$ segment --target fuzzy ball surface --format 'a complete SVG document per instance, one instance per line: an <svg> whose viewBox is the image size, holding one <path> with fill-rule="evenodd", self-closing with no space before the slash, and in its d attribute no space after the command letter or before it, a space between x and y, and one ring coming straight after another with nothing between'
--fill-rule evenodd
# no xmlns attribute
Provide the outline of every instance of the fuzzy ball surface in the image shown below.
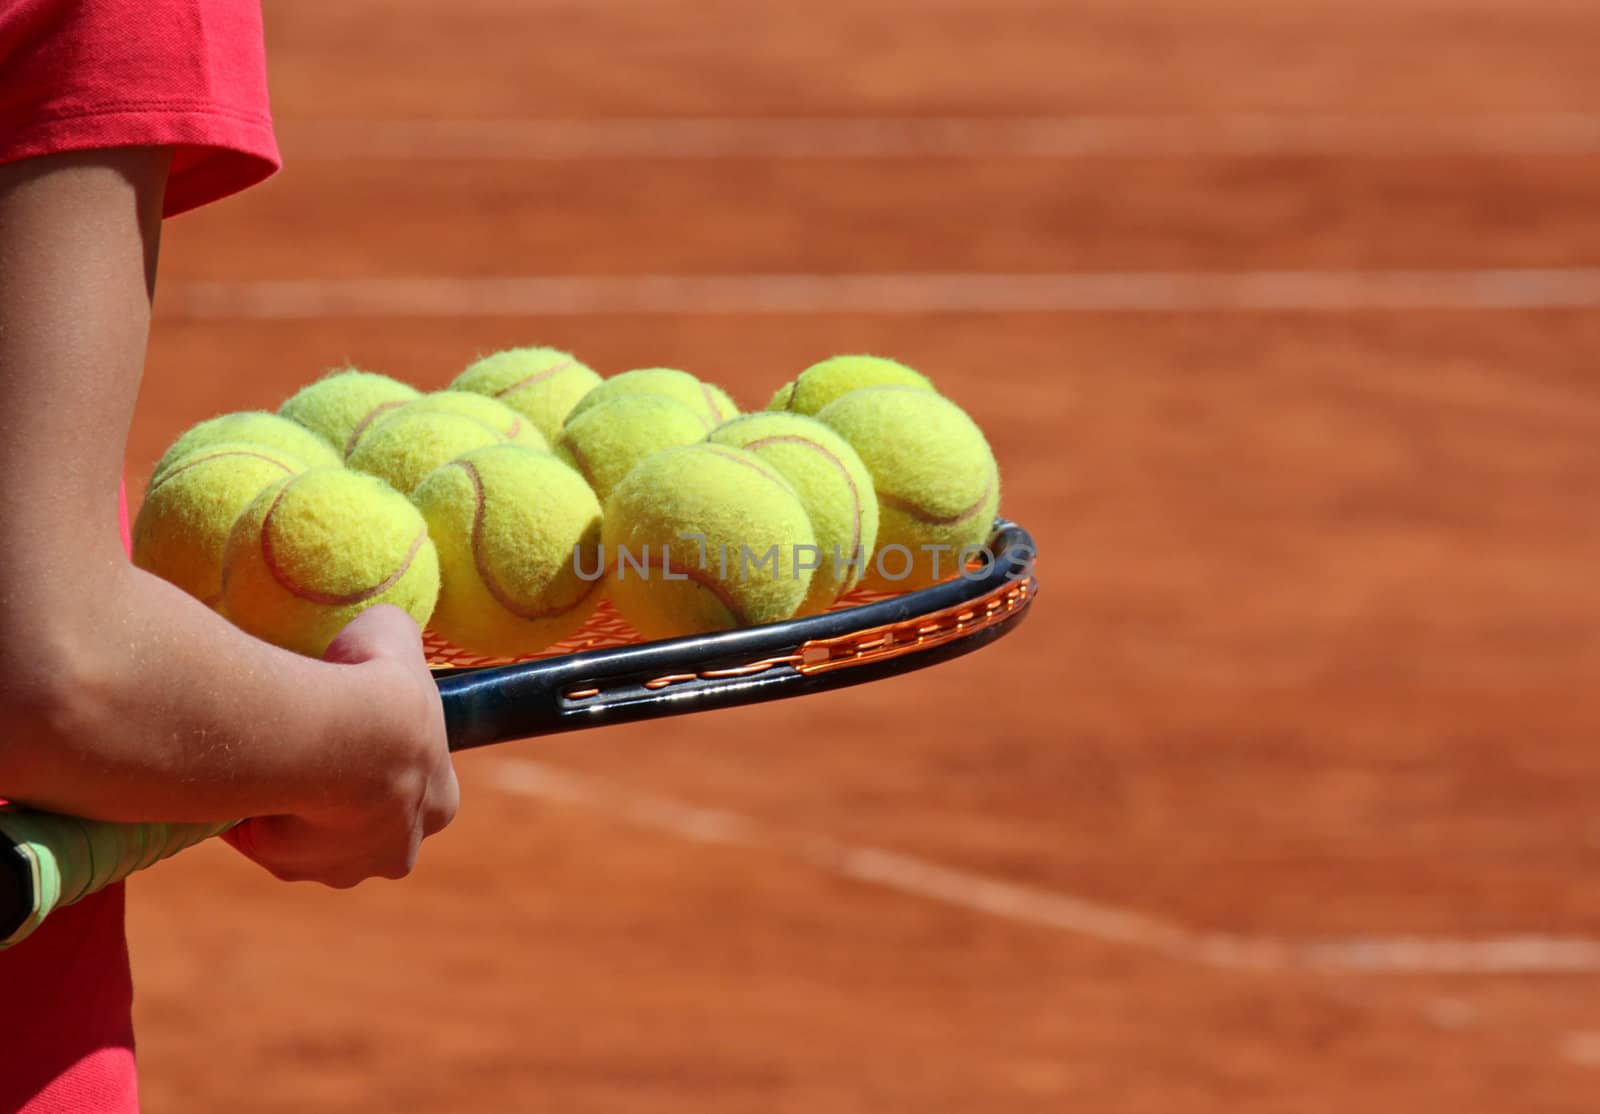
<svg viewBox="0 0 1600 1114"><path fill-rule="evenodd" d="M797 377L783 408L801 414L816 415L827 406L849 392L870 387L894 385L933 391L934 387L929 380L918 372L892 359L868 355L840 355L809 367Z"/></svg>
<svg viewBox="0 0 1600 1114"><path fill-rule="evenodd" d="M389 412L420 397L416 389L391 377L357 369L345 369L331 373L301 389L279 408L279 415L297 422L321 437L336 449L342 459L346 457L360 433Z"/></svg>
<svg viewBox="0 0 1600 1114"><path fill-rule="evenodd" d="M824 610L859 581L875 548L880 514L873 481L859 455L840 435L814 418L788 413L759 413L738 417L714 430L707 441L750 451L777 470L792 484L810 519L821 554L799 614L811 614Z"/></svg>
<svg viewBox="0 0 1600 1114"><path fill-rule="evenodd" d="M610 596L621 614L646 638L656 639L780 621L791 617L804 599L811 574L801 569L806 551L815 549L815 535L799 496L777 470L751 452L704 442L657 452L631 471L605 504L602 536Z"/></svg>
<svg viewBox="0 0 1600 1114"><path fill-rule="evenodd" d="M156 465L152 475L152 484L178 460L198 449L222 442L243 442L289 454L309 467L340 464L340 455L329 443L297 422L265 411L243 411L218 416L198 423L176 439Z"/></svg>
<svg viewBox="0 0 1600 1114"><path fill-rule="evenodd" d="M663 395L622 395L587 409L570 419L556 441L555 454L583 476L602 503L637 464L659 450L698 442L706 436L702 417L685 405Z"/></svg>
<svg viewBox="0 0 1600 1114"><path fill-rule="evenodd" d="M437 412L396 412L361 437L347 461L350 468L379 477L401 494L409 495L430 472L465 452L506 441L498 430L460 414Z"/></svg>
<svg viewBox="0 0 1600 1114"><path fill-rule="evenodd" d="M568 418L569 422L589 409L625 395L636 394L656 395L670 398L686 406L700 417L702 424L702 435L738 414L738 407L724 390L682 370L667 368L647 368L624 372L604 380L581 399Z"/></svg>
<svg viewBox="0 0 1600 1114"><path fill-rule="evenodd" d="M234 523L264 488L306 470L298 459L274 449L238 442L218 442L177 459L150 485L132 529L133 564L164 579L213 608L220 602L224 551Z"/></svg>
<svg viewBox="0 0 1600 1114"><path fill-rule="evenodd" d="M355 436L351 443L351 453L361 444L365 437L388 421L417 414L449 414L470 419L497 431L506 441L539 451L548 451L549 445L531 421L504 404L490 397L459 391L440 391L423 395L388 412Z"/></svg>
<svg viewBox="0 0 1600 1114"><path fill-rule="evenodd" d="M599 375L568 352L546 347L523 347L494 353L473 363L452 382L450 389L493 397L529 419L548 443L554 441L569 413L582 397L602 381Z"/></svg>
<svg viewBox="0 0 1600 1114"><path fill-rule="evenodd" d="M439 592L439 559L420 510L375 477L339 468L316 468L263 489L236 522L225 548L221 612L238 626L263 640L311 656L320 656L340 629L366 608L385 603L403 607L420 626L427 624Z"/></svg>
<svg viewBox="0 0 1600 1114"><path fill-rule="evenodd" d="M463 649L491 656L518 657L535 653L577 631L603 595L600 558L601 506L591 490L572 469L549 455L509 444L470 451L431 473L414 492L411 500L421 511L439 553L441 590L431 625L441 635Z"/></svg>
<svg viewBox="0 0 1600 1114"><path fill-rule="evenodd" d="M956 573L963 547L983 545L990 533L1000 498L1000 478L993 452L978 425L955 403L927 389L887 385L848 392L817 415L856 450L873 479L880 511L877 550L861 583L878 591L899 592L924 587Z"/></svg>

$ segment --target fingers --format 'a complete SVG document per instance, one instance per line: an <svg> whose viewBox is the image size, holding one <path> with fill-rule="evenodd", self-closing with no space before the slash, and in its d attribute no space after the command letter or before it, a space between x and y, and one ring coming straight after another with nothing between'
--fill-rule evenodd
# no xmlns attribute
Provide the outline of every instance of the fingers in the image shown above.
<svg viewBox="0 0 1600 1114"><path fill-rule="evenodd" d="M248 820L224 835L228 842L279 880L287 882L314 882L337 889L349 889L374 876L395 880L409 876L416 864L423 835L419 829L359 845L325 828L287 815Z"/></svg>
<svg viewBox="0 0 1600 1114"><path fill-rule="evenodd" d="M333 746L348 744L348 760L333 765L340 773L339 784L329 784L327 798L306 813L258 818L235 828L229 842L281 880L314 882L345 889L371 877L404 878L415 868L421 842L449 825L459 808L460 790L450 759L439 692L428 670L417 625L403 609L380 605L364 610L335 637L324 656L331 663L362 668L349 670L349 684L375 686L377 714L361 718L347 739L334 739Z"/></svg>
<svg viewBox="0 0 1600 1114"><path fill-rule="evenodd" d="M424 799L421 820L423 838L436 834L450 824L457 814L460 802L459 784L453 767L447 759L442 765Z"/></svg>
<svg viewBox="0 0 1600 1114"><path fill-rule="evenodd" d="M324 660L339 664L360 664L383 656L395 656L400 653L420 653L420 631L415 622L405 611L392 605L382 604L367 608L341 630L324 653Z"/></svg>

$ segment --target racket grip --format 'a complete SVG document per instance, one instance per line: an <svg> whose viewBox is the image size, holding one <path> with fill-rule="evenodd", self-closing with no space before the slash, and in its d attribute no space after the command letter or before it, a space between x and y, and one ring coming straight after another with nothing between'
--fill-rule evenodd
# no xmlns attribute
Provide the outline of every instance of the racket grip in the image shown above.
<svg viewBox="0 0 1600 1114"><path fill-rule="evenodd" d="M0 806L0 854L7 858L17 884L9 884L0 873L0 951L22 941L57 908L63 907L232 827L234 823L121 823L85 820L9 806Z"/></svg>

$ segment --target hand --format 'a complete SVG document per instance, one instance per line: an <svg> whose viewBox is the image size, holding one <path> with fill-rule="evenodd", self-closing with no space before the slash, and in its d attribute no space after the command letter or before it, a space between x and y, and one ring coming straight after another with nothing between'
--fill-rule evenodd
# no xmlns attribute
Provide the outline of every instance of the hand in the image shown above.
<svg viewBox="0 0 1600 1114"><path fill-rule="evenodd" d="M349 888L370 877L402 878L413 869L422 840L444 828L454 817L459 803L459 790L447 747L442 707L423 654L417 626L406 613L392 606L376 606L362 613L338 634L324 656L327 661L351 667L352 699L361 702L363 729L335 742L330 758L326 801L295 814L254 818L232 829L225 837L242 853L285 881L313 880L338 888Z"/></svg>

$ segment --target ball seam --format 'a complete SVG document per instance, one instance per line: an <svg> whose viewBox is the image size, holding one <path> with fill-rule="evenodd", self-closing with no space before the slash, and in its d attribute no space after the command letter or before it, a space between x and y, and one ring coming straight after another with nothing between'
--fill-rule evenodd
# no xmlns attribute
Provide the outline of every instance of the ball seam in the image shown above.
<svg viewBox="0 0 1600 1114"><path fill-rule="evenodd" d="M793 435L774 435L766 438L759 438L744 445L745 449L753 451L764 445L779 443L792 443L813 449L821 454L840 471L848 487L852 504L853 526L850 554L854 555L860 546L861 534L862 503L856 484L848 469L840 459L823 445L805 438Z"/></svg>
<svg viewBox="0 0 1600 1114"><path fill-rule="evenodd" d="M991 497L994 485L991 477L986 483L977 501L966 508L948 516L939 516L913 501L889 492L879 491L877 495L880 504L928 525L941 526L960 525L980 513Z"/></svg>
<svg viewBox="0 0 1600 1114"><path fill-rule="evenodd" d="M578 364L578 360L574 358L568 358L558 363L524 378L496 392L493 397L498 399L531 386L543 380Z"/></svg>
<svg viewBox="0 0 1600 1114"><path fill-rule="evenodd" d="M709 384L696 380L710 416L701 418L708 432L712 431L722 420L720 411Z"/></svg>
<svg viewBox="0 0 1600 1114"><path fill-rule="evenodd" d="M380 416L408 404L409 400L396 400L380 404L370 410L360 419L347 438L343 450L343 459L347 460L364 434Z"/></svg>
<svg viewBox="0 0 1600 1114"><path fill-rule="evenodd" d="M265 566L277 584L292 595L323 606L347 606L373 599L395 585L408 572L413 561L428 537L426 528L414 539L406 555L393 573L378 585L358 592L341 595L317 591L298 584L283 570L277 561L271 539L272 520L292 484L287 484L276 495L263 518L261 530L261 552Z"/></svg>
<svg viewBox="0 0 1600 1114"><path fill-rule="evenodd" d="M483 533L487 510L487 499L481 475L473 462L457 459L445 467L459 467L467 476L474 489L474 517L472 531L472 546L474 561L480 581L495 601L506 611L517 618L532 621L559 617L569 613L586 601L600 582L598 578L588 581L585 589L569 606L534 612L517 604L495 579L484 555Z"/></svg>
<svg viewBox="0 0 1600 1114"><path fill-rule="evenodd" d="M792 487L778 472L769 470L760 464L741 455L739 450L713 442L703 442L704 447L719 457L756 472L777 485L793 498Z"/></svg>
<svg viewBox="0 0 1600 1114"><path fill-rule="evenodd" d="M147 497L164 487L171 479L196 466L211 461L236 456L251 457L262 460L282 468L289 475L295 474L292 468L284 462L263 452L244 449L231 449L215 452L204 457L180 458L181 463L170 468L161 474L148 490Z"/></svg>
<svg viewBox="0 0 1600 1114"><path fill-rule="evenodd" d="M733 624L739 628L751 625L743 611L727 591L726 585L702 570L674 563L669 552L665 556L664 572L685 577L700 587L710 592L728 613ZM642 565L647 572L657 565L647 549Z"/></svg>

